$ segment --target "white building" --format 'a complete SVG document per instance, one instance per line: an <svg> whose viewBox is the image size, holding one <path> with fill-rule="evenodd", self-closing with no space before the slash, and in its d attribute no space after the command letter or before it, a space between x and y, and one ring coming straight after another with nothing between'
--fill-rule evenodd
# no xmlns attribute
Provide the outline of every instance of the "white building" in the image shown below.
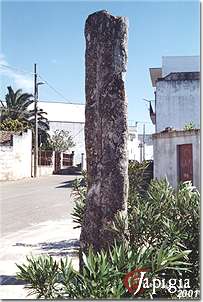
<svg viewBox="0 0 203 302"><path fill-rule="evenodd" d="M159 132L168 127L172 127L178 130L183 129L185 125L191 122L194 123L196 128L200 128L200 87L199 74L200 68L199 61L199 57L195 56L189 57L173 57L162 57L162 68L150 68L150 74L152 82L152 86L155 87L155 101L156 123L156 132Z"/></svg>
<svg viewBox="0 0 203 302"><path fill-rule="evenodd" d="M76 165L81 163L83 154L81 153L85 154L85 141L84 134L85 112L85 106L86 105L82 104L55 102L39 102L38 107L42 109L47 113L47 117L49 121L50 129L50 135L56 130L62 130L69 131L73 139L75 146L70 151L74 151L74 164Z"/></svg>
<svg viewBox="0 0 203 302"><path fill-rule="evenodd" d="M138 134L139 145L140 153L140 162L144 160L153 160L153 145L152 134Z"/></svg>
<svg viewBox="0 0 203 302"><path fill-rule="evenodd" d="M138 139L138 137L137 126L129 126L128 129L128 159L131 160L135 160L140 161L140 154L139 147L140 143Z"/></svg>
<svg viewBox="0 0 203 302"><path fill-rule="evenodd" d="M200 187L200 131L198 130L200 127L200 72L199 56L190 57L162 57L162 68L150 68L150 73L152 85L155 89L155 114L151 111L151 116L154 123L155 121L156 134L153 135L154 155L154 177L159 179L167 176L170 183L176 188L179 181L191 180L195 186ZM191 122L197 129L186 131L184 129Z"/></svg>

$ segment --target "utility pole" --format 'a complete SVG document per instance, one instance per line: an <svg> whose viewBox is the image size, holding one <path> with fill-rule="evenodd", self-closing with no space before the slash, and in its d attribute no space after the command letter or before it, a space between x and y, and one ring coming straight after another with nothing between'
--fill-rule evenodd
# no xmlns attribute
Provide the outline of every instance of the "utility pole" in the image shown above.
<svg viewBox="0 0 203 302"><path fill-rule="evenodd" d="M143 124L143 162L145 159L145 124Z"/></svg>
<svg viewBox="0 0 203 302"><path fill-rule="evenodd" d="M34 177L37 177L38 159L38 114L37 116L38 111L37 104L38 98L38 94L37 77L37 66L35 62L34 67L34 103L35 121L34 138Z"/></svg>

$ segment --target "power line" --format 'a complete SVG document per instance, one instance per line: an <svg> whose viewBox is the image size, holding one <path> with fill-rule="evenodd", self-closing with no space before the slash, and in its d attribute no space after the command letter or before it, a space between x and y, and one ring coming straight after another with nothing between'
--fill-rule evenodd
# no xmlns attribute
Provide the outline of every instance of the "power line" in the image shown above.
<svg viewBox="0 0 203 302"><path fill-rule="evenodd" d="M13 67L8 65L0 64L1 67L13 70L18 71L20 73L28 74L33 75L33 74L34 73L30 72L16 68L17 67Z"/></svg>
<svg viewBox="0 0 203 302"><path fill-rule="evenodd" d="M51 89L66 101L66 102L71 103L59 90L54 87L43 77L39 74L38 75L47 85L50 89ZM18 68L3 64L0 64L0 68L1 67L12 70L17 71L17 72L27 74L34 75L34 73L30 72L20 69L18 69Z"/></svg>
<svg viewBox="0 0 203 302"><path fill-rule="evenodd" d="M151 122L145 121L129 120L128 121L129 123L134 122L140 124L151 124ZM135 125L134 124L134 126L135 126Z"/></svg>
<svg viewBox="0 0 203 302"><path fill-rule="evenodd" d="M46 79L39 74L37 75L46 83L49 88L50 88L67 102L70 103L71 103L64 95L50 84L49 83Z"/></svg>

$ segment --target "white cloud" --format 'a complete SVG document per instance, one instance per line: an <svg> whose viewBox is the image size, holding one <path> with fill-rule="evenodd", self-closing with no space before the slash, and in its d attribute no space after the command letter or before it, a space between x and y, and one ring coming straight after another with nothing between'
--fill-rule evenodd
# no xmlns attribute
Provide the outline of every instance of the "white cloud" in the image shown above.
<svg viewBox="0 0 203 302"><path fill-rule="evenodd" d="M21 89L25 92L33 93L33 82L32 75L28 73L21 71L11 67L3 54L0 54L0 74L4 76L5 77L9 78L9 81L11 81L12 79L13 85L11 84L12 87L14 85L15 90L16 89Z"/></svg>

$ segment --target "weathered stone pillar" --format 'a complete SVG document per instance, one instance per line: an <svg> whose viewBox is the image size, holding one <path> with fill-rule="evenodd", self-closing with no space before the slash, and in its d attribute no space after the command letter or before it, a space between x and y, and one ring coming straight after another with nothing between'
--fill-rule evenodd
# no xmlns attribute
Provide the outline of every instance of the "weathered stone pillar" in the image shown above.
<svg viewBox="0 0 203 302"><path fill-rule="evenodd" d="M91 15L87 18L85 27L86 49L86 81L85 85L86 91L85 132L88 184L88 191L86 207L86 211L84 217L80 240L82 252L86 250L91 243L96 251L102 248L106 249L109 244L113 243L114 238L113 233L107 230L107 226L112 223L113 218L118 211L126 211L127 205L128 178L127 137L127 102L124 85L123 73L126 72L127 56L127 38L128 24L126 18L122 17L115 17L111 15L106 11L100 11Z"/></svg>

